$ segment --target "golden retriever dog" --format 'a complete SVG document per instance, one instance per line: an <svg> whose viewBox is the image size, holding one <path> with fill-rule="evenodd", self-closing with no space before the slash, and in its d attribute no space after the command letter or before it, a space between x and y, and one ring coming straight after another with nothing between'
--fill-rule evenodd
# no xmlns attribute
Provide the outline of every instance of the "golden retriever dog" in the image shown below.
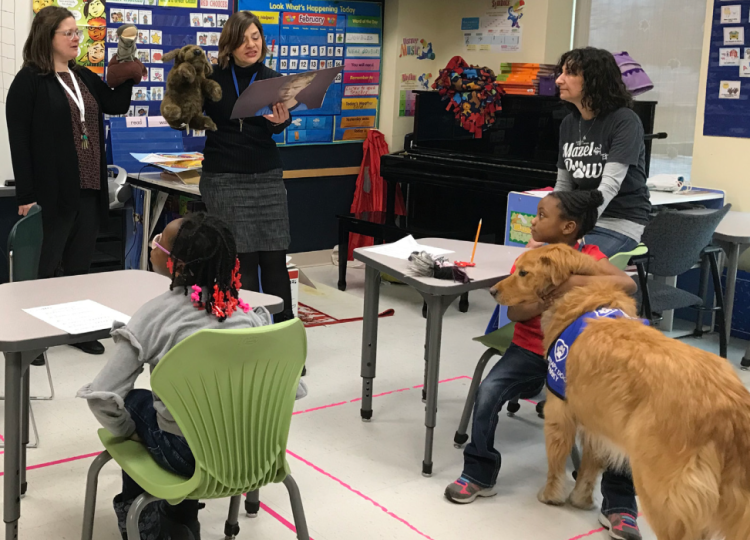
<svg viewBox="0 0 750 540"><path fill-rule="evenodd" d="M566 402L549 393L545 409L545 436L549 470L546 484L537 497L545 504L565 504L565 463L580 428L583 438L583 457L576 484L568 500L576 507L589 508L593 505L592 491L599 472L605 464L625 466L629 462L641 507L659 540L750 539L750 394L726 360L667 337L636 319L592 319L568 351ZM525 252L517 261L515 273L491 289L500 304L511 305L539 301L574 274L597 275L595 260L563 245L553 245ZM541 318L547 349L567 327L583 314L604 307L620 309L629 316L636 317L635 301L612 285L596 284L573 289L556 300Z"/></svg>

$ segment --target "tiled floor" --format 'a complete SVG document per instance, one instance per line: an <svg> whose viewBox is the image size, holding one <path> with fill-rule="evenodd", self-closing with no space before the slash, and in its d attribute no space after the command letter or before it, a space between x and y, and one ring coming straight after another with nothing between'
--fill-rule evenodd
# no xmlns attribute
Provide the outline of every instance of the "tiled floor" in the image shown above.
<svg viewBox="0 0 750 540"><path fill-rule="evenodd" d="M484 350L470 338L483 332L494 303L485 292L472 293L470 313L460 314L455 306L449 307L444 326L438 420L435 439L434 477L420 476L424 439L424 407L418 385L422 383L424 322L421 316L421 299L414 291L403 286L382 285L383 302L396 309L395 316L381 320L376 395L373 422L366 424L359 420L361 322L309 329L308 397L298 403L289 441L289 464L302 492L311 535L316 540L400 540L478 538L566 540L607 538L598 528L596 512L546 507L537 502L535 494L543 482L546 469L541 423L530 404L523 404L516 418L501 415L497 438L503 457L498 496L466 506L456 506L443 499L443 490L461 471L462 455L452 442L475 363ZM49 352L58 397L53 402L35 402L33 406L41 434L41 448L28 450L29 465L41 467L28 471L29 493L23 500L20 538L80 539L85 475L92 458L86 457L100 450L96 422L83 401L74 398L76 390L93 378L105 359L86 356L68 347ZM271 486L260 492L265 508L258 519L241 518L239 539L295 539L287 524L293 519L283 486ZM102 471L95 539L118 539L111 501L119 489L119 470L110 464ZM204 539L221 539L229 501L210 502L200 515ZM321 267L305 270L313 280L335 287L337 268ZM364 271L350 268L348 294L362 297ZM33 367L32 393L47 390L43 368ZM736 340L729 351L736 366L747 343ZM716 342L709 338L693 344L717 350ZM644 538L655 539L643 519ZM750 385L750 373L741 373L743 380ZM146 375L139 382L147 385Z"/></svg>

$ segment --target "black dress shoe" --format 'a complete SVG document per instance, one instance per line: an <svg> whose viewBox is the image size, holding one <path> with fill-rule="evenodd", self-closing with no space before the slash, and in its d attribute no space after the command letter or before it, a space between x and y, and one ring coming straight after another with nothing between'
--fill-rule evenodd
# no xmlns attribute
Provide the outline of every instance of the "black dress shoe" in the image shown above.
<svg viewBox="0 0 750 540"><path fill-rule="evenodd" d="M105 350L104 346L100 342L96 341L73 344L72 346L78 349L87 354L96 355L100 355L104 354Z"/></svg>
<svg viewBox="0 0 750 540"><path fill-rule="evenodd" d="M45 359L44 354L40 354L37 358L32 361L31 365L36 366L45 366Z"/></svg>

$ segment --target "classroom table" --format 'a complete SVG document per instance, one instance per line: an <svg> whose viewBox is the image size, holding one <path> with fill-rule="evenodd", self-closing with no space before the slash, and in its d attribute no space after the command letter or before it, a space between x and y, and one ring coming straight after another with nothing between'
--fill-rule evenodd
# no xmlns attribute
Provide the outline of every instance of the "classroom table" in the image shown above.
<svg viewBox="0 0 750 540"><path fill-rule="evenodd" d="M432 454L434 430L436 423L441 338L444 313L450 304L461 295L470 291L494 286L497 282L508 275L516 258L523 252L524 248L479 243L476 252L476 267L467 269L471 282L464 284L432 278L412 277L408 269L408 261L371 252L369 247L354 249L354 259L365 263L365 289L361 359L361 376L363 380L361 415L362 421L369 422L372 416L373 381L376 375L377 340L378 334L379 290L381 271L414 288L421 294L427 305L426 351L427 369L426 381L425 448L422 472L423 476L432 476ZM443 248L455 252L445 256L451 260L470 260L474 242L433 238L419 239L421 245Z"/></svg>
<svg viewBox="0 0 750 540"><path fill-rule="evenodd" d="M727 337L731 334L731 328L736 284L739 260L743 252L750 248L750 213L734 212L729 212L716 229L714 239L722 248L728 256L728 263L725 298L725 314ZM741 361L742 369L750 369L750 345Z"/></svg>
<svg viewBox="0 0 750 540"><path fill-rule="evenodd" d="M28 426L29 364L44 350L51 347L108 338L111 330L105 330L79 335L70 335L22 311L24 309L89 299L128 315L134 314L143 304L168 290L170 280L158 274L133 270L12 283L0 285L0 348L5 358L5 444L3 488L4 492L3 513L6 540L18 539L18 522L20 518L20 497L26 490L26 445L29 441ZM264 306L272 313L281 312L284 302L276 297L242 290L241 297L253 307Z"/></svg>

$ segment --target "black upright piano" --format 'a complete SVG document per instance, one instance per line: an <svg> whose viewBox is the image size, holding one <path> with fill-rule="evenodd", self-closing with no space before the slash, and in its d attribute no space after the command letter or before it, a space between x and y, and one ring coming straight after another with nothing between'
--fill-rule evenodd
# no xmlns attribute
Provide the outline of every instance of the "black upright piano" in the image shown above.
<svg viewBox="0 0 750 540"><path fill-rule="evenodd" d="M502 243L504 239L507 196L511 191L523 191L555 186L560 124L570 109L556 97L506 95L502 97L502 111L497 114L495 123L478 139L458 125L453 114L446 111L446 104L437 92L421 91L417 93L413 132L407 136L404 151L381 157L381 174L388 183L388 214L392 215L394 206L392 185L400 183L407 199L407 214L410 225L435 236L448 235L453 237L466 235L466 240L472 240L479 219L483 220L483 241ZM637 101L634 109L641 119L646 133L647 167L650 159L653 131L656 102Z"/></svg>

